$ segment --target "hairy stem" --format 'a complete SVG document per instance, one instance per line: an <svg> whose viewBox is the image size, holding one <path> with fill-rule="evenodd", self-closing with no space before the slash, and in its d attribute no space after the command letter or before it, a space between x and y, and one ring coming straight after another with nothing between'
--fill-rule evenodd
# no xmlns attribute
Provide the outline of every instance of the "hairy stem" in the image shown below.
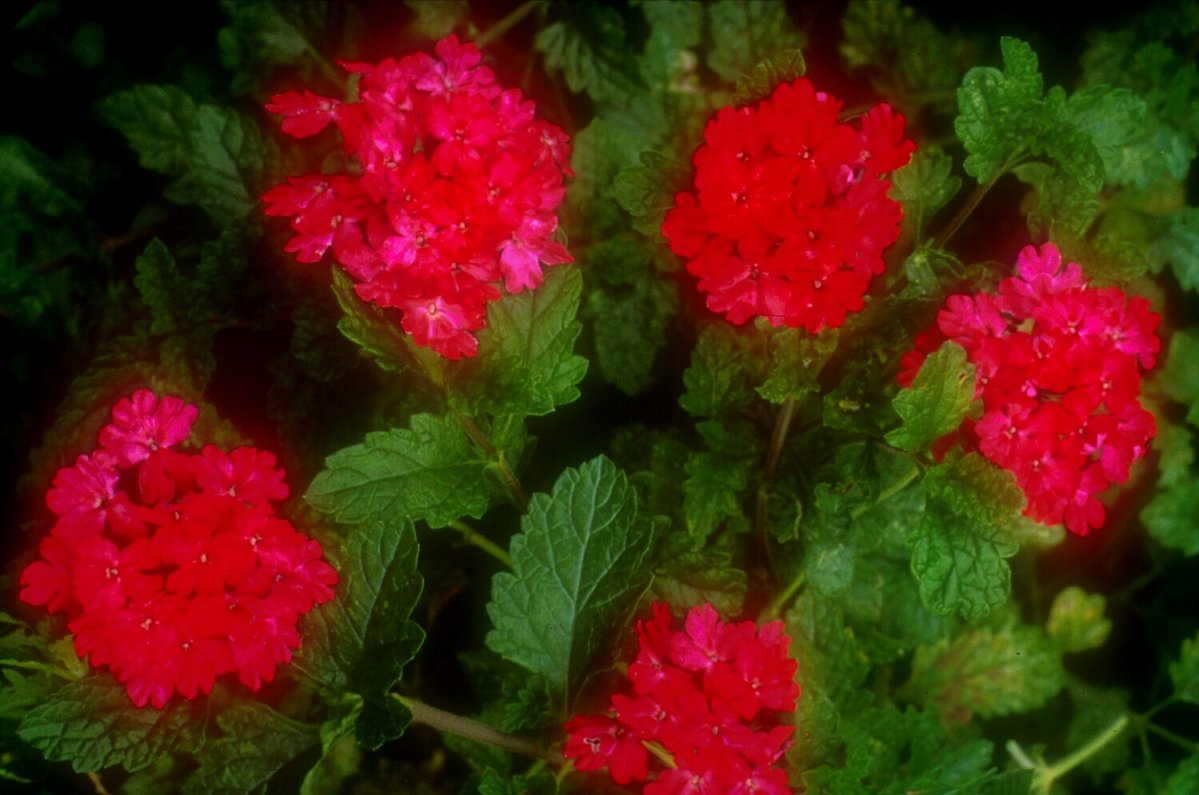
<svg viewBox="0 0 1199 795"><path fill-rule="evenodd" d="M770 489L787 436L794 417L796 402L794 396L789 396L782 405L776 419L766 460L761 475L757 492L755 519L758 539L772 579L776 579L769 551L768 513L770 496Z"/></svg>
<svg viewBox="0 0 1199 795"><path fill-rule="evenodd" d="M450 522L449 526L460 533L465 541L490 555L510 569L514 567L510 554L486 537L463 522L455 520Z"/></svg>
<svg viewBox="0 0 1199 795"><path fill-rule="evenodd" d="M1155 734L1192 753L1199 751L1199 744L1152 723L1149 723L1145 726L1147 731Z"/></svg>
<svg viewBox="0 0 1199 795"><path fill-rule="evenodd" d="M529 0L516 8L485 31L475 38L475 45L481 49L500 38L519 23L542 4L542 0Z"/></svg>
<svg viewBox="0 0 1199 795"><path fill-rule="evenodd" d="M563 760L559 754L546 750L536 743L525 738L503 732L479 721L442 710L416 700L394 693L390 694L411 712L413 721L473 741L493 746L509 752L536 759L555 765L563 765Z"/></svg>
<svg viewBox="0 0 1199 795"><path fill-rule="evenodd" d="M504 483L515 499L522 510L528 510L530 499L516 475L507 463L502 451L498 450L474 420L458 411L454 410L455 415L471 440L479 447L497 468Z"/></svg>
<svg viewBox="0 0 1199 795"><path fill-rule="evenodd" d="M1034 775L1032 792L1038 795L1049 795L1054 783L1063 776L1084 762L1122 734L1130 721L1130 717L1126 714L1120 716L1096 735L1089 742L1052 765L1046 766L1038 765Z"/></svg>

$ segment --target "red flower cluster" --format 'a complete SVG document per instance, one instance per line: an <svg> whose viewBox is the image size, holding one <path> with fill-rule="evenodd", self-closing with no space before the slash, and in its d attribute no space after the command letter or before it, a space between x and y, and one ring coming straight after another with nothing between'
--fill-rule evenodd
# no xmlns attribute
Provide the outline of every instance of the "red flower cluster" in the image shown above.
<svg viewBox="0 0 1199 795"><path fill-rule="evenodd" d="M358 161L353 173L293 176L264 195L267 215L290 217L296 234L285 247L302 262L317 262L331 247L335 260L355 279L358 296L381 307L400 309L403 327L416 341L450 359L476 355L478 342L472 333L486 326L486 304L500 297L497 281L511 294L539 285L543 266L573 261L562 244L553 239L569 161L569 139L560 128L534 118L534 105L516 89L502 90L474 45L450 36L436 44L437 59L421 52L378 64L344 63L345 69L361 75L359 102L343 102L304 91L276 95L266 109L283 116L282 130L298 138L309 137L335 122L343 137L346 152Z"/></svg>
<svg viewBox="0 0 1199 795"><path fill-rule="evenodd" d="M612 695L610 711L604 715L575 717L566 724L568 738L563 752L580 771L607 768L617 784L646 780L650 775L650 748L657 759L672 759L672 766L656 770L644 789L645 795L673 795L684 793L719 795L790 795L787 774L776 765L796 729L779 724L779 713L793 712L801 689L794 679L798 664L788 656L790 641L780 620L758 627L752 622L724 623L710 603L689 611L682 631L673 630L669 605L655 602L651 621L638 621L639 653L627 672L634 692Z"/></svg>
<svg viewBox="0 0 1199 795"><path fill-rule="evenodd" d="M771 97L752 106L722 108L705 129L704 142L694 154L696 193L680 192L661 229L673 252L688 259L687 269L700 279L699 290L708 293L707 306L737 324L760 315L776 326L805 327L813 333L843 325L847 313L860 310L869 281L883 271L882 251L897 239L903 210L887 195L891 183L882 176L908 163L915 144L903 138L904 118L882 103L862 116L859 130L838 122L841 102L801 79L778 85Z"/></svg>
<svg viewBox="0 0 1199 795"><path fill-rule="evenodd" d="M210 692L218 675L235 670L241 682L254 690L273 679L278 664L288 662L301 643L295 624L316 604L331 600L338 574L323 560L321 544L298 532L287 520L277 517L271 503L285 498L289 492L272 454L244 446L227 453L209 444L193 456L171 449L187 439L198 412L195 406L142 389L113 406L113 422L100 430L100 447L57 473L45 501L59 519L40 545L41 558L28 566L21 575L21 601L66 613L79 657L90 655L90 665L109 667L137 705L164 706L176 690L190 700L200 691Z"/></svg>
<svg viewBox="0 0 1199 795"><path fill-rule="evenodd" d="M1120 288L1089 288L1078 263L1063 264L1056 246L1046 242L1039 251L1029 245L1018 256L1018 275L1003 279L996 294L954 295L939 315L937 326L916 337L916 348L903 358L900 383L909 386L927 355L948 339L964 347L976 373L976 397L982 397L984 414L977 422L967 421L962 434L967 448L976 448L992 462L1013 472L1028 501L1026 514L1045 524L1063 523L1079 536L1104 523L1104 508L1094 495L1128 478L1131 464L1143 455L1156 431L1155 418L1138 402L1142 369L1152 369L1161 344L1155 332L1160 320L1143 297L1128 297Z"/></svg>

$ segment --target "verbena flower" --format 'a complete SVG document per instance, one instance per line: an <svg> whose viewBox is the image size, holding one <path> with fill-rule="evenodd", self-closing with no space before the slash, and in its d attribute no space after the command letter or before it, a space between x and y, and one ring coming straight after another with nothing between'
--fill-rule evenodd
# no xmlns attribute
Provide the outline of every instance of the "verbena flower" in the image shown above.
<svg viewBox="0 0 1199 795"><path fill-rule="evenodd" d="M282 130L300 139L317 134L332 122L341 132L346 153L356 162L351 173L295 176L264 194L267 215L290 217L295 234L285 248L301 262L317 262L328 252L355 281L358 296L380 307L400 310L403 328L419 343L450 359L477 355L476 331L486 326L486 305L502 295L536 287L542 281L542 266L572 262L572 257L555 237L565 175L569 177L569 139L561 129L536 118L532 101L524 101L520 90L500 87L475 46L451 36L436 44L436 58L422 52L376 64L344 63L343 68L361 75L358 102L344 102L304 91L275 95L267 109L283 116Z"/></svg>
<svg viewBox="0 0 1199 795"><path fill-rule="evenodd" d="M23 570L21 600L66 614L77 652L95 667L109 667L136 705L163 708L176 691L188 699L211 691L217 677L234 671L242 683L255 690L273 679L278 665L288 662L301 641L295 625L314 605L330 600L339 576L323 559L321 546L275 514L275 503L287 497L288 489L271 453L243 446L228 453L210 445L194 456L170 449L187 441L198 410L180 399L141 389L113 406L113 421L99 432L100 449L79 457L74 466L58 470L46 502L59 519L40 545L40 558Z"/></svg>
<svg viewBox="0 0 1199 795"><path fill-rule="evenodd" d="M1144 456L1156 429L1155 418L1139 401L1141 372L1152 368L1161 343L1155 332L1160 320L1143 297L1128 297L1120 288L1090 288L1077 262L1063 265L1060 251L1050 242L1038 249L1028 246L1019 253L1016 275L1002 280L997 294L951 295L934 328L916 337L916 348L903 358L900 383L909 386L927 355L948 339L962 346L975 369L975 396L983 402L983 415L975 422L967 421L961 434L964 444L1014 474L1028 501L1026 514L1045 524L1062 524L1080 536L1103 524L1106 510L1096 496L1112 484L1127 481L1132 462Z"/></svg>
<svg viewBox="0 0 1199 795"><path fill-rule="evenodd" d="M708 294L707 306L737 325L760 315L776 326L804 327L813 333L842 326L848 313L860 310L871 279L883 271L883 251L900 235L901 206L887 195L891 183L882 177L909 161L915 144L903 138L904 118L882 103L860 117L858 128L838 122L842 102L814 88L805 78L779 85L770 97L750 106L722 108L708 124L693 160L696 170L694 191L678 193L661 229L673 252L687 259L687 270L699 278L699 289Z"/></svg>
<svg viewBox="0 0 1199 795"><path fill-rule="evenodd" d="M618 784L645 781L645 795L676 793L790 793L787 775L777 764L796 730L780 723L781 716L794 711L801 688L795 680L798 665L789 655L790 641L778 620L758 627L752 622L725 623L709 603L689 610L682 629L675 629L669 605L654 602L650 621L637 621L638 651L627 672L632 692L612 694L607 714L575 717L564 726L568 734L564 752L578 770L606 770ZM673 767L659 763L663 757L672 760Z"/></svg>

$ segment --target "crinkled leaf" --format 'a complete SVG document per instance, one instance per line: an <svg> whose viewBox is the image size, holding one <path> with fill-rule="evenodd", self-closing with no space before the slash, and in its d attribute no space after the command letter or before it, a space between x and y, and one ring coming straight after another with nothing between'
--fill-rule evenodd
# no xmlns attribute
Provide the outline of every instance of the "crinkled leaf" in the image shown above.
<svg viewBox="0 0 1199 795"><path fill-rule="evenodd" d="M166 175L173 180L164 193L167 198L178 203L201 206L219 225L227 225L246 217L255 209L268 147L255 123L232 109L198 103L184 90L175 86L140 85L109 97L101 103L100 110L105 120L125 136L136 153L142 166Z"/></svg>
<svg viewBox="0 0 1199 795"><path fill-rule="evenodd" d="M1012 624L1001 629L977 628L930 646L918 648L912 663L912 677L904 689L922 702L935 706L946 723L966 723L973 714L983 718L1024 712L1036 708L1058 692L1065 682L1065 673L1057 653L1048 639L1038 628Z"/></svg>
<svg viewBox="0 0 1199 795"><path fill-rule="evenodd" d="M925 450L935 441L958 427L965 417L974 395L974 366L967 361L966 351L954 342L944 344L924 361L911 387L900 391L893 401L893 406L904 424L886 434L887 441L898 448L913 452Z"/></svg>
<svg viewBox="0 0 1199 795"><path fill-rule="evenodd" d="M1180 284L1187 290L1199 292L1199 207L1186 207L1171 215L1166 233L1157 240L1154 247L1159 257L1170 264Z"/></svg>
<svg viewBox="0 0 1199 795"><path fill-rule="evenodd" d="M727 519L743 515L739 502L741 493L748 484L750 471L749 460L732 458L717 453L701 452L689 456L685 468L687 477L683 484L683 490L685 495L684 512L689 531L697 538L707 537Z"/></svg>
<svg viewBox="0 0 1199 795"><path fill-rule="evenodd" d="M931 502L921 523L911 538L912 551L911 568L919 583L921 597L928 609L939 615L947 615L957 612L970 621L986 615L1005 602L1010 592L1010 570L1005 559L1016 553L1016 547L979 526L961 525L955 515Z"/></svg>
<svg viewBox="0 0 1199 795"><path fill-rule="evenodd" d="M753 396L742 369L745 360L745 352L733 333L720 326L712 325L703 330L692 354L691 365L684 374L685 391L679 399L680 405L691 415L697 417L713 417L738 410L749 404Z"/></svg>
<svg viewBox="0 0 1199 795"><path fill-rule="evenodd" d="M224 733L222 737L206 742L197 754L199 765L183 785L183 795L196 795L265 793L272 778L288 764L304 755L318 752L320 741L318 726L293 720L261 703L251 701L236 704L219 715L216 721Z"/></svg>
<svg viewBox="0 0 1199 795"><path fill-rule="evenodd" d="M18 736L38 749L51 761L69 761L77 772L98 771L117 764L133 772L149 765L158 757L179 750L195 750L202 739L198 733L202 722L197 703L175 698L163 709L134 706L125 690L110 674L97 674L66 685L49 695L45 701L28 711L17 730Z"/></svg>
<svg viewBox="0 0 1199 795"><path fill-rule="evenodd" d="M820 390L818 377L836 349L839 337L836 331L826 331L818 335L812 335L803 330L789 328L771 332L767 338L767 355L765 365L769 375L756 390L761 397L773 403L780 404L791 398L797 398Z"/></svg>
<svg viewBox="0 0 1199 795"><path fill-rule="evenodd" d="M648 569L655 533L654 523L637 516L637 498L625 475L603 456L561 474L550 495L536 494L511 545L513 573L501 572L495 576L488 611L495 628L487 636L488 647L546 679L555 703L570 706L576 686L596 654L611 643L613 635L648 584Z"/></svg>
<svg viewBox="0 0 1199 795"><path fill-rule="evenodd" d="M1129 89L1106 86L1096 86L1076 92L1067 102L1067 115L1076 125L1090 136L1103 162L1108 182L1138 188L1148 188L1166 179L1183 180L1195 155L1194 145L1178 132L1157 120L1144 100Z"/></svg>
<svg viewBox="0 0 1199 795"><path fill-rule="evenodd" d="M1140 513L1141 520L1151 535L1165 546L1178 550L1188 556L1199 555L1199 522L1195 521L1199 513L1199 479L1192 478L1156 493L1153 499Z"/></svg>
<svg viewBox="0 0 1199 795"><path fill-rule="evenodd" d="M925 239L925 231L931 218L957 194L961 184L960 178L952 172L953 160L940 147L923 147L914 153L911 162L891 174L892 188L889 194L903 205L904 221L913 227L915 240Z"/></svg>
<svg viewBox="0 0 1199 795"><path fill-rule="evenodd" d="M801 51L797 49L791 49L766 58L758 63L748 72L737 78L733 100L733 104L746 104L768 97L779 83L794 81L803 76L806 70L806 64Z"/></svg>
<svg viewBox="0 0 1199 795"><path fill-rule="evenodd" d="M689 172L689 166L684 162L658 152L646 150L640 154L640 165L624 169L617 174L613 187L613 195L622 208L633 217L633 227L638 231L655 239L659 238L660 230L666 214L674 205L674 187L679 185Z"/></svg>
<svg viewBox="0 0 1199 795"><path fill-rule="evenodd" d="M332 69L322 53L327 46L321 34L330 27L333 5L319 0L258 0L254 2L241 2L237 0L222 0L221 6L230 23L217 35L222 64L233 73L232 90L239 94L259 91L263 85L272 85L268 79L274 69L285 65L295 70L294 80L300 85L310 85L314 75L324 69L326 74Z"/></svg>
<svg viewBox="0 0 1199 795"><path fill-rule="evenodd" d="M411 429L395 429L369 433L362 443L338 451L326 459L326 467L315 477L305 496L314 507L344 523L425 521L432 527L442 527L464 516L480 518L488 507L489 497L484 472L485 462L474 449L460 424L452 415L416 414L411 419Z"/></svg>
<svg viewBox="0 0 1199 795"><path fill-rule="evenodd" d="M409 361L402 330L397 324L386 317L382 310L372 306L358 297L353 288L353 280L339 268L334 268L332 272L333 277L332 288L339 304L345 314L337 323L338 330L348 339L358 345L362 353L383 370L398 372L406 368Z"/></svg>
<svg viewBox="0 0 1199 795"><path fill-rule="evenodd" d="M400 734L407 726L408 713L387 695L423 642L423 632L409 617L421 594L423 582L417 568L419 545L412 524L393 514L392 518L346 528L343 534L330 538L325 552L340 576L335 599L318 607L304 621L305 642L295 661L298 668L336 693L356 693L365 703L357 722L356 735L362 744L372 749Z"/></svg>
<svg viewBox="0 0 1199 795"><path fill-rule="evenodd" d="M488 327L479 332L480 350L478 360L462 364L464 376L460 383L450 376L451 397L467 406L475 405L494 415L541 415L550 413L555 407L576 400L579 395L578 385L587 371L588 361L573 352L575 341L582 328L577 318L582 288L582 275L576 266L549 268L542 284L536 288L492 302L488 310Z"/></svg>
<svg viewBox="0 0 1199 795"><path fill-rule="evenodd" d="M738 615L742 613L748 588L748 576L743 566L734 565L731 555L719 550L704 550L671 557L663 562L663 568L655 572L652 588L655 597L680 608L700 605L706 602L712 604L721 615Z"/></svg>
<svg viewBox="0 0 1199 795"><path fill-rule="evenodd" d="M787 14L785 4L774 0L719 0L707 6L709 30L713 40L708 55L708 66L724 80L731 83L753 70L755 66L765 60L804 47L804 37L793 25Z"/></svg>
<svg viewBox="0 0 1199 795"><path fill-rule="evenodd" d="M1181 646L1178 660L1170 664L1169 673L1174 686L1174 696L1179 699L1194 704L1199 704L1199 636L1186 639Z"/></svg>
<svg viewBox="0 0 1199 795"><path fill-rule="evenodd" d="M1010 471L995 466L976 452L956 458L949 459L930 469L925 475L924 486L930 498L938 500L953 513L964 519L992 526L1000 526L1015 520L1025 506L1025 498Z"/></svg>
<svg viewBox="0 0 1199 795"><path fill-rule="evenodd" d="M982 184L996 178L1039 132L1042 121L1038 115L1041 110L1043 86L1036 55L1026 43L1014 38L1004 37L1001 41L1004 64L1003 71L990 67L975 67L968 71L958 92L960 114L955 121L955 130L968 154L964 164L965 171Z"/></svg>
<svg viewBox="0 0 1199 795"><path fill-rule="evenodd" d="M1102 646L1111 630L1111 622L1104 616L1105 600L1101 594L1089 594L1074 585L1064 589L1054 598L1046 626L1047 635L1057 648L1065 652L1084 651Z"/></svg>
<svg viewBox="0 0 1199 795"><path fill-rule="evenodd" d="M134 283L150 311L151 333L161 337L160 357L173 365L169 369L197 389L204 388L216 364L212 348L212 339L217 327L211 320L210 308L204 300L197 280L184 276L167 246L155 237L136 261Z"/></svg>
<svg viewBox="0 0 1199 795"><path fill-rule="evenodd" d="M641 75L636 71L636 62L628 57L624 20L619 10L611 6L595 3L561 5L564 17L539 31L534 40L534 47L542 53L548 70L562 72L569 88L576 92L587 92L596 103L620 103L642 87Z"/></svg>

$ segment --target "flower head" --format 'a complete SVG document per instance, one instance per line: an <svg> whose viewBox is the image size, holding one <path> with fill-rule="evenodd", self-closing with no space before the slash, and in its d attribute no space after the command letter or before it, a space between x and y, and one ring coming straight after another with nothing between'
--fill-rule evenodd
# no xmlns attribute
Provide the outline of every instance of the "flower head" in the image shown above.
<svg viewBox="0 0 1199 795"><path fill-rule="evenodd" d="M1060 252L1051 242L1040 247L1026 246L1019 255L1016 275L1003 279L996 294L951 295L934 328L916 337L916 349L903 358L900 384L910 385L925 357L947 339L964 347L976 373L976 397L982 400L983 413L965 436L966 444L996 464L1011 471L1028 499L1026 514L1045 524L1062 524L1080 536L1104 522L1104 508L1095 495L1127 479L1132 462L1144 456L1156 431L1155 418L1138 402L1142 369L1152 368L1161 343L1155 332L1160 320L1142 297L1129 297L1120 289L1090 287L1078 263L1063 264Z"/></svg>
<svg viewBox="0 0 1199 795"><path fill-rule="evenodd" d="M209 444L192 456L172 449L187 442L198 409L180 399L140 390L113 406L113 421L99 432L100 450L80 456L75 465L58 471L46 502L60 518L39 547L40 557L21 573L21 600L66 614L77 652L95 667L108 666L136 704L163 708L176 691L189 699L212 690L217 677L235 671L242 682L256 691L301 644L295 622L316 604L331 600L338 575L323 559L320 544L295 530L291 523L275 515L274 504L289 493L272 454L243 446L227 453Z"/></svg>
<svg viewBox="0 0 1199 795"><path fill-rule="evenodd" d="M303 91L276 95L266 109L283 116L283 131L300 139L315 135L332 123L341 131L346 153L358 162L353 173L294 176L264 194L267 215L289 217L294 235L284 248L302 262L317 262L331 250L334 260L355 279L358 296L381 307L399 310L402 328L418 343L452 359L477 355L476 332L486 325L486 304L504 295L538 287L543 267L573 261L556 236L564 176L570 176L568 138L559 128L535 118L533 102L525 101L519 90L501 88L476 47L451 36L435 45L436 56L418 53L376 64L341 64L361 77L358 102L343 102Z"/></svg>
<svg viewBox="0 0 1199 795"><path fill-rule="evenodd" d="M898 203L887 196L890 184L883 176L909 162L915 144L903 138L904 118L882 103L862 116L859 127L838 123L841 101L815 89L806 78L778 85L772 96L752 106L722 108L708 124L693 159L696 169L694 191L678 193L661 229L673 252L688 259L687 269L699 279L699 290L708 294L707 305L737 325L760 315L776 326L804 327L813 333L843 325L848 312L860 311L869 282L883 270L882 252L898 238L902 212Z"/></svg>
<svg viewBox="0 0 1199 795"><path fill-rule="evenodd" d="M680 629L675 629L668 604L653 603L651 621L637 621L639 649L628 673L633 693L613 693L607 715L573 717L566 725L567 739L563 752L579 770L607 770L618 784L645 780L644 793L789 793L786 773L775 766L790 742L795 728L779 723L782 716L793 711L801 689L795 679L798 665L789 655L790 641L778 620L758 627L752 622L725 622L709 603L690 609ZM664 769L654 761L667 756L674 765ZM654 743L654 759L646 751Z"/></svg>

